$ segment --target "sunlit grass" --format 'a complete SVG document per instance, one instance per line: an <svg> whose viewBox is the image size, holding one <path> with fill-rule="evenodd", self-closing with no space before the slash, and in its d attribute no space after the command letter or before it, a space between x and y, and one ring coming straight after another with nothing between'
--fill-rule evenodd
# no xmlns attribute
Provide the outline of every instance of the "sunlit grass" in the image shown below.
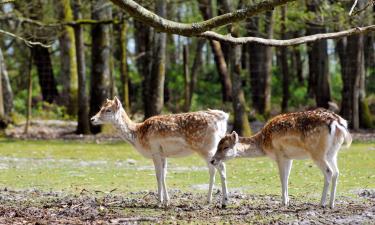
<svg viewBox="0 0 375 225"><path fill-rule="evenodd" d="M147 190L156 190L156 184L152 160L144 158L129 145L122 143L87 143L75 141L15 141L2 139L0 143L0 188L25 189L35 188L45 190L76 192L83 190L108 192L114 189L119 193ZM280 183L276 165L269 158L257 158L255 159L235 159L227 163L228 179L229 190L257 194L280 194ZM356 189L370 189L375 188L375 143L354 143L350 149L342 150L339 155L340 176L338 190L338 195L351 195ZM208 183L208 174L205 162L195 155L185 158L169 159L169 172L167 178L167 184L169 188L187 191L205 191L205 189L196 189L199 185L203 186ZM323 184L323 176L317 167L310 160L294 161L290 179L289 191L291 195L319 198ZM219 182L221 178L217 177L216 186L220 187Z"/></svg>

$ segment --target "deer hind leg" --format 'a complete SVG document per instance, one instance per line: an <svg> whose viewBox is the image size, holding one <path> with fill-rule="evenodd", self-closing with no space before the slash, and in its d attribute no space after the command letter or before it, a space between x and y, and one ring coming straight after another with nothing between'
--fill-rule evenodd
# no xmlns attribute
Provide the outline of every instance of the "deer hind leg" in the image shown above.
<svg viewBox="0 0 375 225"><path fill-rule="evenodd" d="M337 164L337 153L338 149L333 149L332 153L327 155L327 160L332 170L332 182L330 198L330 208L334 208L334 204L336 195L336 190L339 174L339 170Z"/></svg>
<svg viewBox="0 0 375 225"><path fill-rule="evenodd" d="M154 154L153 157L153 161L155 169L157 181L158 191L158 199L159 203L162 203L163 201L163 195L162 190L163 192L162 181L162 174L163 166L161 156L158 154Z"/></svg>
<svg viewBox="0 0 375 225"><path fill-rule="evenodd" d="M209 180L209 187L207 200L208 204L211 203L212 199L212 196L213 186L215 182L215 180L216 168L208 161L210 160L207 160L207 164L208 166L210 179Z"/></svg>
<svg viewBox="0 0 375 225"><path fill-rule="evenodd" d="M323 159L319 160L316 160L315 162L320 169L324 175L324 185L321 200L320 204L324 207L326 206L326 200L329 187L330 183L332 179L333 174L333 170L327 160Z"/></svg>
<svg viewBox="0 0 375 225"><path fill-rule="evenodd" d="M167 167L167 159L163 157L162 160L162 174L161 178L163 191L163 204L166 206L170 205L169 204L169 200L170 200L167 189L166 183Z"/></svg>
<svg viewBox="0 0 375 225"><path fill-rule="evenodd" d="M228 194L226 178L226 168L224 163L220 163L217 167L218 170L221 178L222 192L223 196L222 201L222 208L226 208L228 201Z"/></svg>
<svg viewBox="0 0 375 225"><path fill-rule="evenodd" d="M277 162L279 170L279 174L282 187L282 203L284 206L288 206L289 205L288 186L288 181L293 161L289 159L283 157L279 157L277 160Z"/></svg>

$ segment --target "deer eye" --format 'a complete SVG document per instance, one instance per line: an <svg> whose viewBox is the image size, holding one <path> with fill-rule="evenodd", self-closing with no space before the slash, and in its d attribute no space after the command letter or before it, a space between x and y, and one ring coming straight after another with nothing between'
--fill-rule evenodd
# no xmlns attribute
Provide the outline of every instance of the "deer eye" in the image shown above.
<svg viewBox="0 0 375 225"><path fill-rule="evenodd" d="M110 113L111 111L111 109L106 109L105 112Z"/></svg>

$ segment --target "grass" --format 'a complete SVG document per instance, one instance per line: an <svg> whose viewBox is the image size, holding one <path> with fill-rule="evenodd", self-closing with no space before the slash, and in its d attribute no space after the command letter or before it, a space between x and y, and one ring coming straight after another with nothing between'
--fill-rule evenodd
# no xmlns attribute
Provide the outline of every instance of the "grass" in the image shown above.
<svg viewBox="0 0 375 225"><path fill-rule="evenodd" d="M108 192L116 188L116 193L123 193L147 190L156 190L156 181L152 161L144 158L129 145L122 143L87 143L76 141L20 141L0 139L0 188L25 189L35 188L48 191L62 191L75 193L83 190ZM270 159L264 158L255 159L238 159L227 162L228 184L230 191L239 190L246 193L259 194L280 194L280 184L276 166ZM342 150L339 154L339 160L340 176L338 188L338 195L352 195L356 189L375 189L375 143L353 143L350 149ZM169 159L169 172L167 178L167 184L170 189L180 189L184 191L190 191L207 192L203 185L208 184L208 174L205 162L195 155L185 158ZM290 195L319 199L323 183L323 176L316 166L309 160L294 161L290 179L289 191ZM219 177L217 177L217 187L219 187ZM203 188L199 189L200 184Z"/></svg>

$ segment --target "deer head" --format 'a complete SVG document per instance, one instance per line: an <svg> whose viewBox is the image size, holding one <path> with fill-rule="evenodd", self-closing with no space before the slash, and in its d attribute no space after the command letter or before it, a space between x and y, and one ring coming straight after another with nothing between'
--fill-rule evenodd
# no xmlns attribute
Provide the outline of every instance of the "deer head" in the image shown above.
<svg viewBox="0 0 375 225"><path fill-rule="evenodd" d="M220 162L228 160L235 157L237 153L237 151L234 147L238 142L238 134L234 131L230 134L228 134L221 139L218 145L217 150L211 161L212 164L215 165L219 164Z"/></svg>
<svg viewBox="0 0 375 225"><path fill-rule="evenodd" d="M122 105L120 101L117 97L113 97L115 98L112 100L107 99L106 101L100 109L100 111L94 116L90 119L91 123L94 125L98 125L106 123L111 123L115 121L118 114L118 113L122 107Z"/></svg>

